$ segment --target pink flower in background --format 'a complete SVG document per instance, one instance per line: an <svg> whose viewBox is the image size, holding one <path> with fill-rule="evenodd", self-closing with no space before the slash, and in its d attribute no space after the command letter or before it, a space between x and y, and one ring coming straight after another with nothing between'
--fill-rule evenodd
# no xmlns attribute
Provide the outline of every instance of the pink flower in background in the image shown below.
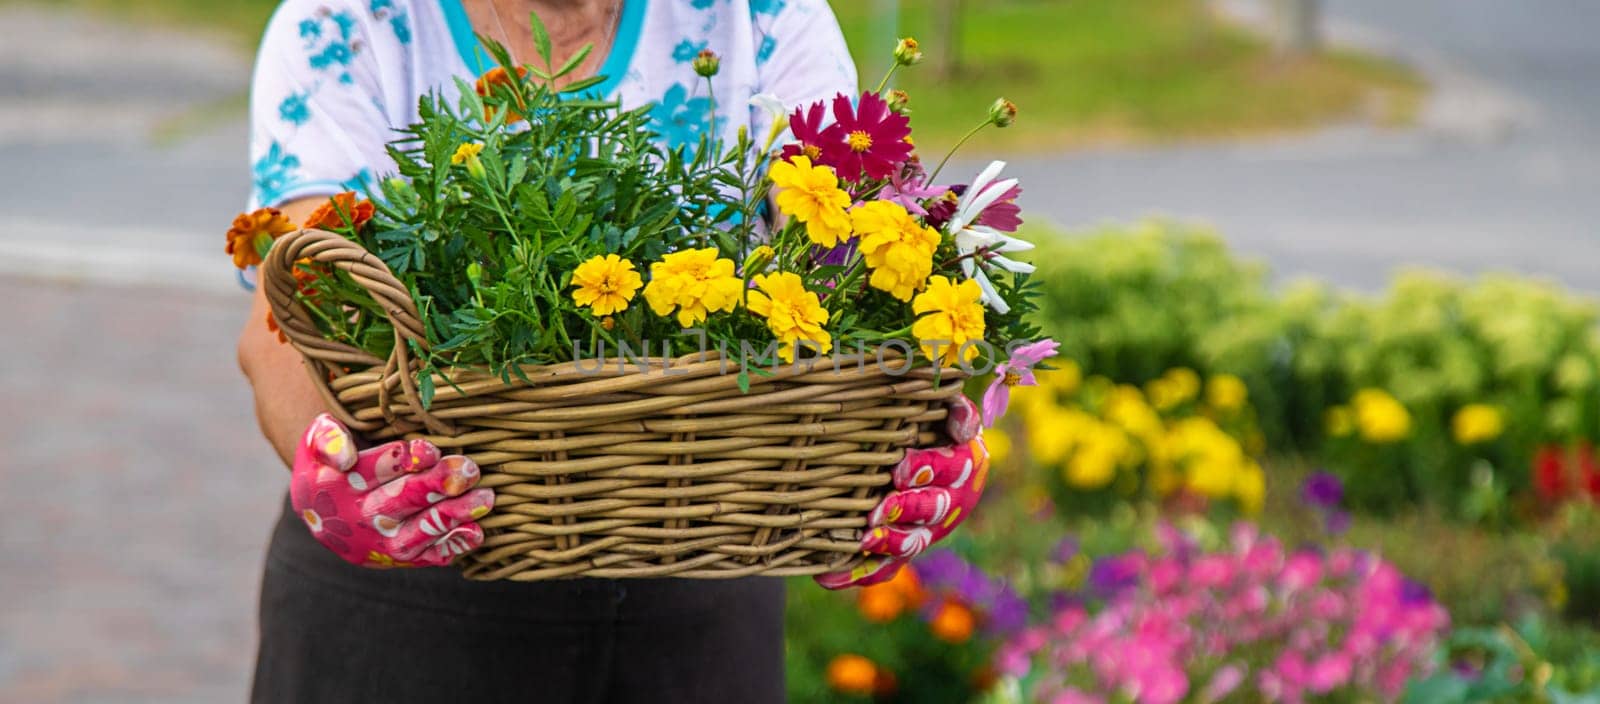
<svg viewBox="0 0 1600 704"><path fill-rule="evenodd" d="M1024 700L1049 701L1066 692L1107 696L1144 704L1184 701L1215 702L1225 698L1294 702L1309 698L1358 701L1394 700L1412 677L1425 676L1433 666L1433 653L1449 624L1449 616L1422 585L1407 580L1393 565L1349 549L1285 551L1280 541L1246 525L1238 525L1228 547L1207 552L1168 531L1158 533L1157 550L1099 556L1079 598L1061 601L1052 616L1022 630L999 649L1004 673L1025 683Z"/></svg>
<svg viewBox="0 0 1600 704"><path fill-rule="evenodd" d="M1033 386L1037 383L1033 370L1034 366L1055 355L1060 344L1050 338L1024 345L1012 351L1008 360L999 364L995 370L995 379L984 393L982 404L985 427L991 427L1005 413L1009 403L1011 386Z"/></svg>

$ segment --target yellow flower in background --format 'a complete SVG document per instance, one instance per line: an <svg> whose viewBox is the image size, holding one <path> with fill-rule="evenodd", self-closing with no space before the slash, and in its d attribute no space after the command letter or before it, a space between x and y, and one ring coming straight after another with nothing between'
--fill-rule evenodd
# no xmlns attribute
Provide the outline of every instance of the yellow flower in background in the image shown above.
<svg viewBox="0 0 1600 704"><path fill-rule="evenodd" d="M1032 460L1042 465L1060 465L1067 458L1083 429L1097 421L1079 409L1049 406L1030 419L1027 425L1028 448Z"/></svg>
<svg viewBox="0 0 1600 704"><path fill-rule="evenodd" d="M1117 385L1106 398L1101 412L1105 419L1119 426L1131 434L1151 443L1158 442L1165 430L1160 417L1146 402L1144 397L1137 388L1127 385Z"/></svg>
<svg viewBox="0 0 1600 704"><path fill-rule="evenodd" d="M1266 486L1264 472L1258 464L1251 462L1236 478L1234 488L1234 494L1240 506L1247 514L1258 514L1264 505Z"/></svg>
<svg viewBox="0 0 1600 704"><path fill-rule="evenodd" d="M575 302L581 306L589 306L595 316L605 316L624 311L643 283L632 262L621 258L614 253L601 256L596 256L582 263L574 270L572 284L578 288L572 294Z"/></svg>
<svg viewBox="0 0 1600 704"><path fill-rule="evenodd" d="M1248 389L1246 385L1239 377L1229 374L1216 374L1209 379L1206 386L1206 393L1207 403L1212 407L1218 410L1231 413L1242 409L1248 400Z"/></svg>
<svg viewBox="0 0 1600 704"><path fill-rule="evenodd" d="M1115 425L1092 420L1082 434L1076 450L1063 469L1063 474L1067 482L1075 488L1089 490L1102 488L1110 484L1116 477L1117 469L1132 449L1127 434Z"/></svg>
<svg viewBox="0 0 1600 704"><path fill-rule="evenodd" d="M875 200L858 206L850 211L851 224L860 240L860 250L871 273L869 284L873 287L887 292L902 301L910 301L916 292L923 289L933 268L932 259L940 243L940 236L938 232L918 222L902 205L889 201Z"/></svg>
<svg viewBox="0 0 1600 704"><path fill-rule="evenodd" d="M828 313L821 305L817 294L806 289L800 276L790 272L781 272L769 275L757 275L752 280L758 290L749 293L747 305L750 311L766 318L768 327L780 343L778 355L783 361L793 362L796 344L802 341L812 344L817 353L827 353L832 349L831 336L822 326L828 321Z"/></svg>
<svg viewBox="0 0 1600 704"><path fill-rule="evenodd" d="M1394 443L1407 437L1411 430L1411 418L1406 408L1390 394L1380 389L1368 388L1357 391L1351 403L1354 413L1356 427L1362 438L1368 442L1378 444Z"/></svg>
<svg viewBox="0 0 1600 704"><path fill-rule="evenodd" d="M644 288L645 298L656 314L665 317L677 310L677 319L685 329L705 320L710 311L731 312L738 303L745 283L734 274L734 264L731 260L718 258L716 248L684 250L666 254L661 261L651 265L651 281Z"/></svg>
<svg viewBox="0 0 1600 704"><path fill-rule="evenodd" d="M913 312L919 316L912 327L912 333L921 343L922 350L931 360L949 365L970 360L979 353L977 345L963 345L970 341L981 341L985 330L984 309L979 302L982 292L977 283L969 278L955 285L945 276L933 276L926 291L916 296L913 302Z"/></svg>
<svg viewBox="0 0 1600 704"><path fill-rule="evenodd" d="M1167 451L1172 460L1184 468L1184 486L1190 490L1207 497L1219 499L1233 495L1238 477L1250 462L1239 443L1208 418L1197 416L1175 422L1167 437Z"/></svg>
<svg viewBox="0 0 1600 704"><path fill-rule="evenodd" d="M1168 370L1163 376L1171 386L1176 397L1180 402L1187 401L1196 397L1200 390L1200 378L1198 374L1189 368L1177 367Z"/></svg>
<svg viewBox="0 0 1600 704"><path fill-rule="evenodd" d="M984 430L983 436L984 444L988 451L991 466L1002 466L1010 456L1012 447L1012 441L1009 433L998 427Z"/></svg>
<svg viewBox="0 0 1600 704"><path fill-rule="evenodd" d="M1452 420L1453 435L1457 442L1463 445L1471 445L1493 440L1500 436L1504 430L1504 420L1499 408L1485 404L1470 404L1461 408L1454 416Z"/></svg>
<svg viewBox="0 0 1600 704"><path fill-rule="evenodd" d="M1176 387L1167 378L1161 377L1147 382L1145 386L1145 392L1153 406L1163 412L1170 411L1182 403Z"/></svg>
<svg viewBox="0 0 1600 704"><path fill-rule="evenodd" d="M1343 405L1329 407L1325 413L1324 423L1327 434L1332 437L1346 437L1354 433L1354 418L1350 408Z"/></svg>
<svg viewBox="0 0 1600 704"><path fill-rule="evenodd" d="M807 235L814 244L830 248L851 237L851 218L846 210L851 202L850 196L838 187L838 178L831 167L813 165L810 159L802 154L789 159L775 162L768 173L776 189L775 202L780 212L806 225Z"/></svg>

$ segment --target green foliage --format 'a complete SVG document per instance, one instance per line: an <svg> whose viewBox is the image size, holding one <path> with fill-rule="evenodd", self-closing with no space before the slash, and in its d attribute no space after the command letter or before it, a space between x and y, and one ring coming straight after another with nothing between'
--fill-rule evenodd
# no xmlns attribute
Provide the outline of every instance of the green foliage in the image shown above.
<svg viewBox="0 0 1600 704"><path fill-rule="evenodd" d="M1411 683L1404 700L1408 704L1453 704L1459 702L1549 702L1553 704L1600 704L1600 639L1593 634L1552 629L1535 617L1518 622L1515 628L1504 626L1492 628L1471 627L1458 629L1452 636L1441 654L1439 671L1431 677Z"/></svg>
<svg viewBox="0 0 1600 704"><path fill-rule="evenodd" d="M1600 438L1600 306L1547 282L1503 275L1468 282L1439 274L1415 272L1400 276L1383 296L1348 295L1314 282L1300 282L1275 293L1268 288L1263 267L1238 260L1209 232L1171 223L1151 222L1076 235L1042 246L1038 259L1054 263L1041 278L1040 323L1087 372L1141 385L1173 366L1191 367L1205 374L1230 373L1245 379L1269 446L1278 452L1305 452L1327 460L1349 480L1352 499L1365 508L1391 511L1420 502L1436 504L1461 517L1495 526L1522 519L1532 510L1529 462L1536 448L1549 443L1592 442ZM1398 441L1374 443L1357 433L1332 443L1324 436L1329 409L1344 406L1362 389L1381 389L1399 399L1409 415L1409 431ZM1471 403L1490 406L1505 420L1503 430L1490 439L1464 442L1451 431L1456 414Z"/></svg>

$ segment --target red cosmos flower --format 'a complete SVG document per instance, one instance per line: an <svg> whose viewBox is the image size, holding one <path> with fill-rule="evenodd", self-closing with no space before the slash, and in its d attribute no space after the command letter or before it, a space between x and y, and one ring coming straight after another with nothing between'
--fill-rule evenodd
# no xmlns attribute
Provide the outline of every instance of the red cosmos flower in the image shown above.
<svg viewBox="0 0 1600 704"><path fill-rule="evenodd" d="M786 160L796 155L805 155L816 165L834 165L823 161L825 141L823 122L826 115L826 106L822 101L818 101L803 109L797 106L792 114L790 121L790 131L799 142L785 145L781 152L781 159Z"/></svg>
<svg viewBox="0 0 1600 704"><path fill-rule="evenodd" d="M1569 489L1565 472L1562 449L1555 445L1546 445L1537 450L1533 459L1533 475L1534 487L1538 495L1546 501L1557 501L1563 498Z"/></svg>
<svg viewBox="0 0 1600 704"><path fill-rule="evenodd" d="M839 93L833 100L834 123L823 132L823 161L835 168L839 178L848 181L859 181L863 175L871 179L887 178L909 158L913 148L905 139L910 135L909 118L891 111L885 101L875 93L862 93L857 106L852 106L847 96Z"/></svg>

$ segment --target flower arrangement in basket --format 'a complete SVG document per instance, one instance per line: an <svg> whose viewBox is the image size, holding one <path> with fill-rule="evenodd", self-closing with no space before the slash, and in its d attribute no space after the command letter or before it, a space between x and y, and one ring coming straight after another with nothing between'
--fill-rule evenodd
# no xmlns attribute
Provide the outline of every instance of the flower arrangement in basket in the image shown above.
<svg viewBox="0 0 1600 704"><path fill-rule="evenodd" d="M366 200L350 192L333 197L298 230L271 208L239 216L227 249L240 267L259 263L271 312L267 323L302 352L318 388L337 419L370 438L420 437L477 461L498 497L481 548L459 560L472 578L794 575L837 571L858 564L868 513L887 492L891 469L907 447L929 444L964 379L991 371L1035 331L1027 323L1030 266L1001 256L1030 246L1004 233L1019 225L1015 180L998 180L998 161L966 186L934 186L945 161L929 172L912 143L905 93L883 89L788 109L768 94L750 100L775 122L760 142L741 129L735 144L702 137L696 149L663 150L649 131L649 107L627 109L588 94L600 77L554 87L581 63L582 53L557 66L535 20L541 66L515 66L502 46L484 42L500 66L461 90L457 106L433 95L420 100L420 121L388 148L399 173L377 183ZM981 126L1010 124L1016 108L998 100ZM919 60L914 40L901 41L894 68ZM716 57L705 52L694 66L707 79L717 71ZM1001 373L1002 386L1023 377Z"/></svg>

